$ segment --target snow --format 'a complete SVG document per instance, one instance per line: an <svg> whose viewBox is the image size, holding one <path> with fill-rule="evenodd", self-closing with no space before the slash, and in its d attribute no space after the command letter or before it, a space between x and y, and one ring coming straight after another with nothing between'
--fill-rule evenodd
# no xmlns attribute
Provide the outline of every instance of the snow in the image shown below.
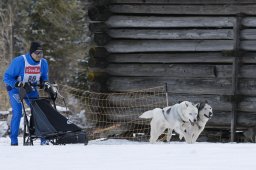
<svg viewBox="0 0 256 170"><path fill-rule="evenodd" d="M5 135L7 133L8 127L7 122L5 121L0 121L0 137Z"/></svg>
<svg viewBox="0 0 256 170"><path fill-rule="evenodd" d="M0 111L0 115L5 115L9 114L9 111Z"/></svg>
<svg viewBox="0 0 256 170"><path fill-rule="evenodd" d="M0 138L0 170L20 170L24 169L29 170L54 170L58 169L65 170L147 170L229 170L251 170L256 168L256 163L255 159L256 155L256 145L248 143L236 144L238 143L203 143L187 144L183 142L177 142L165 143L159 142L155 144L150 144L147 142L135 142L124 140L98 140L90 141L88 145L78 144L58 146L48 145L50 146L41 146L37 143L33 146L24 146L20 145L16 147L9 146L9 138ZM18 141L22 141L21 137Z"/></svg>
<svg viewBox="0 0 256 170"><path fill-rule="evenodd" d="M70 111L68 108L60 106L56 106L57 111L61 112L65 112Z"/></svg>

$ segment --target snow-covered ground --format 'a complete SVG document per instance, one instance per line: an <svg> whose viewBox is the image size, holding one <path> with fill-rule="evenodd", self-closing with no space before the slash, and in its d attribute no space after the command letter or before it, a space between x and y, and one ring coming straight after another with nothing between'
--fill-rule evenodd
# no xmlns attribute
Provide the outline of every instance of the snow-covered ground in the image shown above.
<svg viewBox="0 0 256 170"><path fill-rule="evenodd" d="M60 146L55 146L51 145L47 146L41 146L37 143L33 146L21 146L13 147L9 146L9 138L0 138L0 170L54 170L58 169L65 170L251 170L256 169L256 145L247 143L243 144L229 143L225 144L221 143L203 143L187 144L183 142L178 142L150 144L146 142L133 142L125 140L98 140L90 141L87 146L80 144Z"/></svg>

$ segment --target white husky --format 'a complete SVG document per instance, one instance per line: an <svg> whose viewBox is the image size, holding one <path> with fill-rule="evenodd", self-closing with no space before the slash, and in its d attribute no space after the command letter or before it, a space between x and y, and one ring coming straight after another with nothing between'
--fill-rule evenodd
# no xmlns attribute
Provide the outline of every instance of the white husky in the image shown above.
<svg viewBox="0 0 256 170"><path fill-rule="evenodd" d="M194 126L190 126L192 125L189 123L187 123L183 124L182 129L180 130L184 131L184 133L181 133L180 133L175 130L176 132L180 134L180 139L182 139L183 135L185 132L186 135L185 139L187 143L195 143L201 133L205 127L205 126L208 121L213 115L212 107L206 102L204 102L197 104L197 105L199 113L198 116L197 121ZM188 140L187 142L186 138L190 140ZM191 136L189 137L187 137L187 136Z"/></svg>
<svg viewBox="0 0 256 170"><path fill-rule="evenodd" d="M192 103L187 101L183 101L183 102L176 104L172 106L163 108L163 109L159 108L155 108L155 109L144 112L141 116L138 117L142 118L146 118L147 119L152 118L152 119L150 123L151 127L150 136L150 141L151 143L155 143L160 135L164 132L166 128L171 129L169 130L173 131L173 129L182 129L182 127L184 123L189 123L193 124L195 123L197 119L198 111L197 107L192 104ZM181 130L180 133L185 139L189 136Z"/></svg>

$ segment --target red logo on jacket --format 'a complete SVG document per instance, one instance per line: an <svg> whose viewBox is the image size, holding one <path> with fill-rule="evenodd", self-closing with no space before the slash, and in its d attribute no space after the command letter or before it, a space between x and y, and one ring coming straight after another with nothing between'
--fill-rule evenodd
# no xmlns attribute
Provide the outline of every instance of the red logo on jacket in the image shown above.
<svg viewBox="0 0 256 170"><path fill-rule="evenodd" d="M25 68L25 73L28 74L39 74L40 72L40 66L34 66L36 67L29 66Z"/></svg>

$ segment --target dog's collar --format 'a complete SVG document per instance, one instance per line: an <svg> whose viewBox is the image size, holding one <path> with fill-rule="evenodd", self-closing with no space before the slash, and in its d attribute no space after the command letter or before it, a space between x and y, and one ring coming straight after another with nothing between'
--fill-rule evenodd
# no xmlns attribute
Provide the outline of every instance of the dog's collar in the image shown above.
<svg viewBox="0 0 256 170"><path fill-rule="evenodd" d="M179 115L180 118L183 123L189 122L187 121L186 121L183 119L181 115Z"/></svg>
<svg viewBox="0 0 256 170"><path fill-rule="evenodd" d="M199 131L202 127L202 125L201 127L198 123L197 125L199 129Z"/></svg>
<svg viewBox="0 0 256 170"><path fill-rule="evenodd" d="M163 113L165 119L167 120L165 113L169 114L172 108L171 107L165 111L163 110L165 109L162 109L162 113ZM180 119L183 123L184 123L188 122L184 120L181 115L179 115Z"/></svg>

